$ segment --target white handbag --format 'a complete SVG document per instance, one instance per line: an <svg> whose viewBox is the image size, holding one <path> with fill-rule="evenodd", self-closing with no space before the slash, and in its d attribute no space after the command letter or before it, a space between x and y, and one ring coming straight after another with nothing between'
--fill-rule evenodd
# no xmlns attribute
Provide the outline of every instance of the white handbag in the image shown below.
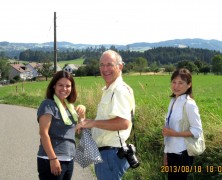
<svg viewBox="0 0 222 180"><path fill-rule="evenodd" d="M191 156L196 156L200 155L204 152L206 148L205 143L203 132L202 130L201 136L199 138L189 137L183 137L185 138L185 142L187 149L188 155ZM181 123L181 130L184 131L188 131L190 126L190 123L189 123L185 107L186 103L186 101L183 108L183 117Z"/></svg>

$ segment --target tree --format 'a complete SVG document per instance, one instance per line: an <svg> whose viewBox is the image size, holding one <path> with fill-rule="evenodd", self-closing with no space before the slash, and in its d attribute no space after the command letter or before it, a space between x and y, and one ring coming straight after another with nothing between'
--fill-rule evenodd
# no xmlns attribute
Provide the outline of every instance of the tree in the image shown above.
<svg viewBox="0 0 222 180"><path fill-rule="evenodd" d="M53 68L49 68L53 65L52 64L51 62L46 60L43 64L42 67L38 69L38 72L47 79L46 80L46 82L49 76L50 78L53 74Z"/></svg>
<svg viewBox="0 0 222 180"><path fill-rule="evenodd" d="M199 70L197 66L191 61L180 61L179 63L178 61L177 68L186 68L191 72L199 72Z"/></svg>
<svg viewBox="0 0 222 180"><path fill-rule="evenodd" d="M167 64L169 65L165 65L164 68L165 68L164 71L169 73L169 74L173 72L175 68L176 67L172 64Z"/></svg>
<svg viewBox="0 0 222 180"><path fill-rule="evenodd" d="M3 58L1 59L6 58L6 56L5 52L1 51L0 54L0 58Z"/></svg>
<svg viewBox="0 0 222 180"><path fill-rule="evenodd" d="M8 61L4 59L0 59L0 78L3 79L8 79L9 75L9 65Z"/></svg>
<svg viewBox="0 0 222 180"><path fill-rule="evenodd" d="M159 72L159 68L156 62L154 62L150 65L150 69L153 73L154 71L154 74L158 72Z"/></svg>
<svg viewBox="0 0 222 180"><path fill-rule="evenodd" d="M80 67L79 67L75 74L75 76L87 76L86 67L87 66L82 66Z"/></svg>
<svg viewBox="0 0 222 180"><path fill-rule="evenodd" d="M211 70L210 65L206 64L204 65L203 66L200 70L200 73L204 73L205 75L210 72L210 68Z"/></svg>
<svg viewBox="0 0 222 180"><path fill-rule="evenodd" d="M138 57L137 59L136 57L135 64L135 70L141 73L140 74L141 76L141 74L147 66L147 64L148 64L146 59L142 57Z"/></svg>
<svg viewBox="0 0 222 180"><path fill-rule="evenodd" d="M200 60L195 60L194 63L198 68L198 72L196 73L199 73L201 68L203 67L203 62Z"/></svg>
<svg viewBox="0 0 222 180"><path fill-rule="evenodd" d="M87 74L89 76L93 76L91 75L95 76L99 75L99 61L95 59L92 59L88 62L90 63L86 65L88 71Z"/></svg>
<svg viewBox="0 0 222 180"><path fill-rule="evenodd" d="M221 74L222 74L222 55L215 55L212 59L212 64L211 62L212 68L212 72L213 72L218 75Z"/></svg>
<svg viewBox="0 0 222 180"><path fill-rule="evenodd" d="M123 73L128 73L132 71L134 67L134 63L130 62L126 64L125 64L123 69Z"/></svg>

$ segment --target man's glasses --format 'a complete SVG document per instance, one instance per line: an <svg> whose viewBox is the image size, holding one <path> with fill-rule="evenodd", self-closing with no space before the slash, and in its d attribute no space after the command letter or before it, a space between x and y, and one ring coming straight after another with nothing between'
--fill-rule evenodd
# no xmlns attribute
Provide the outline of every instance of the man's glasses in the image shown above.
<svg viewBox="0 0 222 180"><path fill-rule="evenodd" d="M112 68L117 65L120 65L118 64L114 64L110 63L106 64L101 63L99 66L101 68L106 68L104 67L108 68Z"/></svg>

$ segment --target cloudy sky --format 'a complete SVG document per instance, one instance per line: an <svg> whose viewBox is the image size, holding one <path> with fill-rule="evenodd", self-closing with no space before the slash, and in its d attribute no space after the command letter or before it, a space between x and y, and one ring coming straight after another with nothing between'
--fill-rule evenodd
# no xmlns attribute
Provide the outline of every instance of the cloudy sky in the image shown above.
<svg viewBox="0 0 222 180"><path fill-rule="evenodd" d="M192 38L213 39L222 40L222 17L220 0L18 0L8 0L1 3L0 10L0 41L31 43L40 43L53 41L54 22L54 12L56 12L57 18L57 41L66 41L74 43L101 44L127 44L137 42L156 42L174 39Z"/></svg>

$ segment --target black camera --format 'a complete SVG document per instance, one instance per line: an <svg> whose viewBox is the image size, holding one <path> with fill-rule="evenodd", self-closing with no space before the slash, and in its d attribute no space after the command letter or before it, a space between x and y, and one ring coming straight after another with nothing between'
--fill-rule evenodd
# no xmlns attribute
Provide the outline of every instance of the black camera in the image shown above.
<svg viewBox="0 0 222 180"><path fill-rule="evenodd" d="M117 155L120 159L123 159L125 156L131 168L137 168L140 164L135 154L136 153L136 149L134 145L132 144L128 144L127 146L123 147L122 147L118 150Z"/></svg>

